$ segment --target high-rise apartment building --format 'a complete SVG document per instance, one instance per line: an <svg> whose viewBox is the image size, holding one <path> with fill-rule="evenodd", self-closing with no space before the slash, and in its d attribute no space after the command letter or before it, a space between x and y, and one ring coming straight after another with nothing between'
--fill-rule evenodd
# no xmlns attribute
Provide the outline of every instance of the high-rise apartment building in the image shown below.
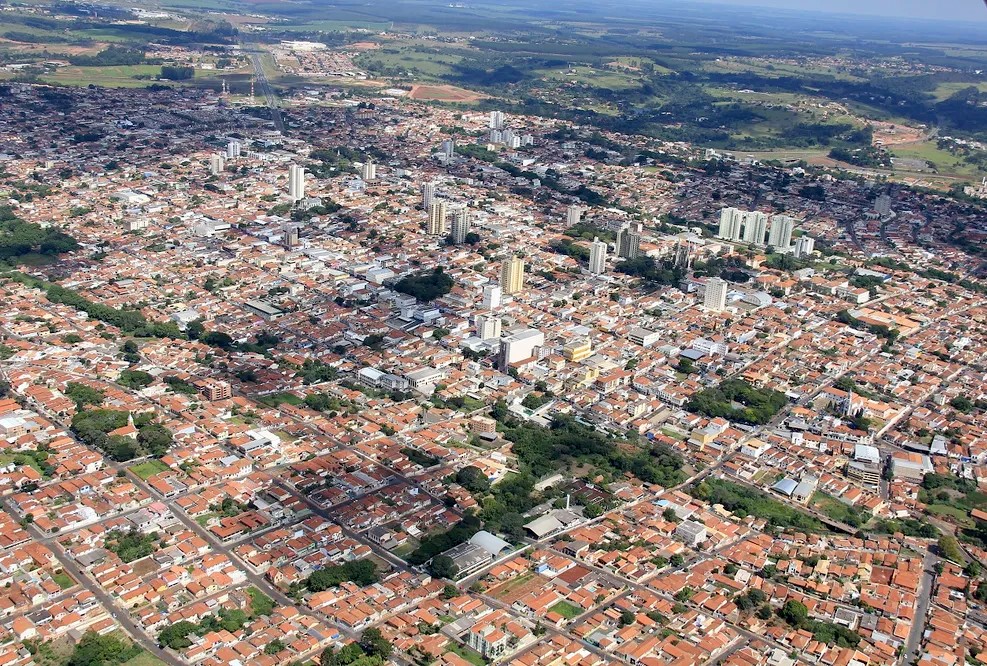
<svg viewBox="0 0 987 666"><path fill-rule="evenodd" d="M437 199L432 201L428 209L428 214L427 231L428 235L436 235L441 236L447 234L447 226L446 222L447 212L447 201Z"/></svg>
<svg viewBox="0 0 987 666"><path fill-rule="evenodd" d="M296 202L304 199L305 193L305 170L302 166L292 164L289 168L288 194L291 199Z"/></svg>
<svg viewBox="0 0 987 666"><path fill-rule="evenodd" d="M361 175L363 180L367 182L375 181L377 177L376 172L376 165L372 160L368 160L363 163Z"/></svg>
<svg viewBox="0 0 987 666"><path fill-rule="evenodd" d="M877 214L883 217L889 215L891 210L891 197L886 194L882 194L875 199L874 205L874 209Z"/></svg>
<svg viewBox="0 0 987 666"><path fill-rule="evenodd" d="M640 253L640 244L643 225L639 222L633 222L624 225L617 233L616 242L617 256L621 258L634 259L638 257Z"/></svg>
<svg viewBox="0 0 987 666"><path fill-rule="evenodd" d="M501 337L502 323L500 317L495 315L477 315L475 318L475 328L477 336L482 340L489 340Z"/></svg>
<svg viewBox="0 0 987 666"><path fill-rule="evenodd" d="M460 244L464 243L467 235L470 231L471 227L471 223L469 215L469 210L466 204L456 204L451 211L452 215L451 230L450 237L453 244Z"/></svg>
<svg viewBox="0 0 987 666"><path fill-rule="evenodd" d="M607 249L607 243L600 241L597 236L591 244L590 250L589 267L589 272L596 275L604 273L605 269Z"/></svg>
<svg viewBox="0 0 987 666"><path fill-rule="evenodd" d="M504 262L502 266L500 287L504 294L512 294L520 292L523 288L525 265L524 261L521 257L513 256Z"/></svg>
<svg viewBox="0 0 987 666"><path fill-rule="evenodd" d="M215 153L210 156L210 172L212 176L217 176L223 172L225 167L225 160L223 154Z"/></svg>
<svg viewBox="0 0 987 666"><path fill-rule="evenodd" d="M567 207L566 216L566 223L569 227L580 224L583 210L581 206L575 205L571 205Z"/></svg>
<svg viewBox="0 0 987 666"><path fill-rule="evenodd" d="M716 277L707 279L704 297L704 305L707 309L715 311L722 311L726 307L727 283L723 280Z"/></svg>
<svg viewBox="0 0 987 666"><path fill-rule="evenodd" d="M240 142L234 139L229 141L226 148L226 159L235 159L240 157L241 155L242 146Z"/></svg>
<svg viewBox="0 0 987 666"><path fill-rule="evenodd" d="M782 215L776 215L771 218L771 224L768 241L768 244L779 250L787 250L791 245L792 233L794 229L794 219L790 217Z"/></svg>
<svg viewBox="0 0 987 666"><path fill-rule="evenodd" d="M720 215L719 231L717 237L728 240L740 240L744 213L738 209L730 207L722 209Z"/></svg>
<svg viewBox="0 0 987 666"><path fill-rule="evenodd" d="M742 238L744 242L759 245L763 245L767 234L768 222L768 218L767 214L759 211L754 211L745 213L743 217L744 220Z"/></svg>
<svg viewBox="0 0 987 666"><path fill-rule="evenodd" d="M502 290L499 285L489 284L483 287L482 295L483 293L482 308L485 310L491 311L500 307L502 300Z"/></svg>
<svg viewBox="0 0 987 666"><path fill-rule="evenodd" d="M448 160L453 158L455 154L456 142L452 139L447 139L442 142L441 147L441 151L444 157Z"/></svg>
<svg viewBox="0 0 987 666"><path fill-rule="evenodd" d="M814 252L814 239L808 236L800 236L795 240L794 249L794 257L798 259L810 255Z"/></svg>
<svg viewBox="0 0 987 666"><path fill-rule="evenodd" d="M499 111L491 111L489 115L489 129L496 130L500 130L504 128L505 120L505 116L503 112Z"/></svg>
<svg viewBox="0 0 987 666"><path fill-rule="evenodd" d="M423 209L428 210L436 195L437 184L433 181L428 181L421 184L422 199L422 205Z"/></svg>

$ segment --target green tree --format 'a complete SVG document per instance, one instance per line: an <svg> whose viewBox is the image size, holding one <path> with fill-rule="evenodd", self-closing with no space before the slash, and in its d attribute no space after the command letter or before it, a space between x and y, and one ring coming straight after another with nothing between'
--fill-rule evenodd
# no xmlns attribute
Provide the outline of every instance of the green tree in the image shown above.
<svg viewBox="0 0 987 666"><path fill-rule="evenodd" d="M964 563L965 559L964 554L956 537L949 535L944 535L939 538L937 545L940 554L947 559L957 563Z"/></svg>
<svg viewBox="0 0 987 666"><path fill-rule="evenodd" d="M393 646L382 634L379 629L373 628L369 628L362 633L359 642L360 647L370 656L376 656L386 660L393 652Z"/></svg>
<svg viewBox="0 0 987 666"><path fill-rule="evenodd" d="M808 619L808 608L802 603L791 599L787 601L779 612L779 616L789 624L794 627L802 627Z"/></svg>
<svg viewBox="0 0 987 666"><path fill-rule="evenodd" d="M438 578L453 579L458 572L454 562L449 556L443 555L435 555L429 564L429 570L432 575Z"/></svg>
<svg viewBox="0 0 987 666"><path fill-rule="evenodd" d="M103 402L105 395L103 391L77 382L69 382L66 387L65 391L65 395L74 401L78 409L81 410L87 405L99 405Z"/></svg>

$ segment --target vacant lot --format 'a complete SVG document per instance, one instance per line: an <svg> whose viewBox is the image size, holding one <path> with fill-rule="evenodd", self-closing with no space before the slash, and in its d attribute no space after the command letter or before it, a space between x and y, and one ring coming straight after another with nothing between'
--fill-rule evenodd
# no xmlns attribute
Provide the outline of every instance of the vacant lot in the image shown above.
<svg viewBox="0 0 987 666"><path fill-rule="evenodd" d="M464 89L449 85L414 85L409 95L410 99L430 101L463 102L468 103L477 101L484 98L485 95Z"/></svg>

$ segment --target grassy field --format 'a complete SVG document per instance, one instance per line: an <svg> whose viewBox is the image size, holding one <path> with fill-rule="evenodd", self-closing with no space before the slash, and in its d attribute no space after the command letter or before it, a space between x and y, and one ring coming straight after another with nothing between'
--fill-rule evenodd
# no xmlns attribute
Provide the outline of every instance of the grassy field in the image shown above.
<svg viewBox="0 0 987 666"><path fill-rule="evenodd" d="M123 663L123 666L164 666L166 663L147 652L143 652L137 656Z"/></svg>
<svg viewBox="0 0 987 666"><path fill-rule="evenodd" d="M898 157L923 160L934 164L937 172L941 175L964 179L974 179L978 180L987 174L983 171L944 150L940 150L934 141L926 141L921 143L897 145L892 148L892 152Z"/></svg>
<svg viewBox="0 0 987 666"><path fill-rule="evenodd" d="M811 506L825 515L834 520L847 523L852 525L858 522L866 522L871 517L867 512L848 505L833 497L825 493L817 492L811 497Z"/></svg>
<svg viewBox="0 0 987 666"><path fill-rule="evenodd" d="M587 85L614 90L625 90L639 87L642 81L640 76L629 73L595 68L587 66L579 66L569 69L565 68L551 69L541 69L533 70L532 74L551 80L558 81L574 82Z"/></svg>
<svg viewBox="0 0 987 666"><path fill-rule="evenodd" d="M964 527L975 527L975 521L969 517L968 512L959 508L944 504L931 504L926 507L929 514L936 516L952 518L960 525Z"/></svg>
<svg viewBox="0 0 987 666"><path fill-rule="evenodd" d="M386 48L362 54L355 59L355 63L360 66L369 67L369 63L379 63L383 68L394 69L409 73L413 79L430 80L442 80L441 77L453 75L455 71L453 66L461 62L463 57L454 53L425 51L415 47L402 47L397 49L391 48Z"/></svg>
<svg viewBox="0 0 987 666"><path fill-rule="evenodd" d="M948 82L939 84L933 94L939 100L943 100L953 95L961 90L971 87L976 87L983 92L987 92L987 83L974 84L973 83Z"/></svg>
<svg viewBox="0 0 987 666"><path fill-rule="evenodd" d="M20 465L27 465L35 469L38 473L44 475L36 460L32 457L24 454L0 454L0 466L5 466L14 463Z"/></svg>
<svg viewBox="0 0 987 666"><path fill-rule="evenodd" d="M160 66L147 65L87 67L68 66L57 69L53 74L43 75L42 80L52 83L76 86L87 86L91 84L108 87L146 87L152 83L151 78L155 78L159 75L161 70ZM138 76L148 77L148 79L137 79Z"/></svg>
<svg viewBox="0 0 987 666"><path fill-rule="evenodd" d="M309 32L315 31L318 32L343 32L351 30L367 30L377 32L385 31L391 29L392 25L390 22L378 22L354 19L356 20L315 20L301 23L278 26L290 31Z"/></svg>
<svg viewBox="0 0 987 666"><path fill-rule="evenodd" d="M159 460L149 460L130 467L130 470L139 477L144 480L146 480L152 476L161 472L167 471L169 467Z"/></svg>
<svg viewBox="0 0 987 666"><path fill-rule="evenodd" d="M465 659L475 666L485 666L486 660L477 652L469 648L450 641L448 651L456 654Z"/></svg>
<svg viewBox="0 0 987 666"><path fill-rule="evenodd" d="M66 573L61 571L52 575L52 579L58 584L60 588L64 590L70 588L75 585L75 581Z"/></svg>
<svg viewBox="0 0 987 666"><path fill-rule="evenodd" d="M557 613L567 619L571 620L579 616L583 611L581 608L566 601L561 601L550 607L548 611Z"/></svg>

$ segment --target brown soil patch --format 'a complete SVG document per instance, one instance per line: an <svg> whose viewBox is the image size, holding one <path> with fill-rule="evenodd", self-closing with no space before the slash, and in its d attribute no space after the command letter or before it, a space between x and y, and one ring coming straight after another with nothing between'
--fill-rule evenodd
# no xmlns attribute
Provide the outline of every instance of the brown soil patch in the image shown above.
<svg viewBox="0 0 987 666"><path fill-rule="evenodd" d="M411 90L409 97L416 100L426 100L456 102L473 102L485 98L486 96L475 92L449 85L414 85Z"/></svg>

